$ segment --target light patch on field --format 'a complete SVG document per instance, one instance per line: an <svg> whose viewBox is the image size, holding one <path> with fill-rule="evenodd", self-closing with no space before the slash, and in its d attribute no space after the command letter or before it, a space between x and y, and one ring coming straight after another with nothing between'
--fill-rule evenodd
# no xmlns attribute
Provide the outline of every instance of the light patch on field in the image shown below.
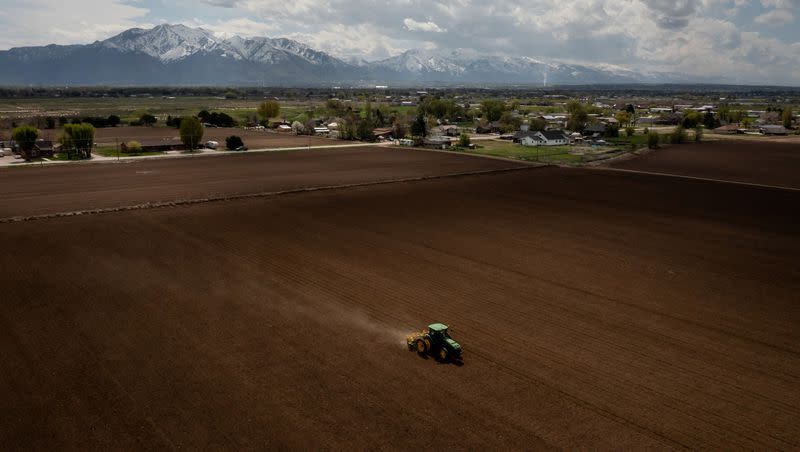
<svg viewBox="0 0 800 452"><path fill-rule="evenodd" d="M405 348L407 335L412 331L413 327L399 327L396 322L388 322L377 320L361 309L349 307L341 301L327 293L317 289L307 288L308 292L294 294L295 298L292 303L282 303L279 309L282 313L288 316L300 316L329 327L342 328L352 330L354 335L367 337L369 341L385 344L394 345Z"/></svg>

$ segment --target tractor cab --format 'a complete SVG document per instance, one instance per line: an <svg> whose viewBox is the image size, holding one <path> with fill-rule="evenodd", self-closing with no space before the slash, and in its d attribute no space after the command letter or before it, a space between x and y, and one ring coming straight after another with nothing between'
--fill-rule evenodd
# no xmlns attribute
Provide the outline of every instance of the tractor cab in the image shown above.
<svg viewBox="0 0 800 452"><path fill-rule="evenodd" d="M440 323L435 323L428 326L429 333L432 337L440 340L444 340L445 338L449 338L448 330L448 326Z"/></svg>

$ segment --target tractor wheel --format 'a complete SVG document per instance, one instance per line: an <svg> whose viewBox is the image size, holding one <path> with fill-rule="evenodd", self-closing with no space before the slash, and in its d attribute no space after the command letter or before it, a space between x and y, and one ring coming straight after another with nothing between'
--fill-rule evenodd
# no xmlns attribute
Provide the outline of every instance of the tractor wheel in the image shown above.
<svg viewBox="0 0 800 452"><path fill-rule="evenodd" d="M417 339L416 344L416 349L418 353L426 353L428 349L426 342L422 339Z"/></svg>
<svg viewBox="0 0 800 452"><path fill-rule="evenodd" d="M448 353L446 348L441 348L439 352L439 356L442 361L443 361L447 360L448 354Z"/></svg>
<svg viewBox="0 0 800 452"><path fill-rule="evenodd" d="M431 346L430 339L427 337L425 337L424 340L426 351L430 351L432 349Z"/></svg>

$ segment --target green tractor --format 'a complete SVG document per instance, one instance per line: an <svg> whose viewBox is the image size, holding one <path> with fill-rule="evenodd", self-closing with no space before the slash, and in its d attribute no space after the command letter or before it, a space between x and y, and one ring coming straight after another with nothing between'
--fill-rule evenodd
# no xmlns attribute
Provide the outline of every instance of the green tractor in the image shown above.
<svg viewBox="0 0 800 452"><path fill-rule="evenodd" d="M432 354L443 361L450 360L456 361L462 359L462 350L460 344L451 338L448 332L448 326L440 323L435 323L428 326L428 331L412 334L407 337L407 343L409 350L415 350L421 354Z"/></svg>

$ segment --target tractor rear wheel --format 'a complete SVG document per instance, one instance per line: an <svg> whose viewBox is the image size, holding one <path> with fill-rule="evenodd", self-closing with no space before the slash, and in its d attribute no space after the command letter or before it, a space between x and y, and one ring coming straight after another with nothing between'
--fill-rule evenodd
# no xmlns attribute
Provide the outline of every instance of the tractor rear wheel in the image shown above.
<svg viewBox="0 0 800 452"><path fill-rule="evenodd" d="M421 339L417 339L416 344L416 349L418 353L426 353L428 349L426 345L426 342Z"/></svg>
<svg viewBox="0 0 800 452"><path fill-rule="evenodd" d="M445 348L441 348L439 352L439 356L442 361L444 361L447 359L448 355L447 349Z"/></svg>

